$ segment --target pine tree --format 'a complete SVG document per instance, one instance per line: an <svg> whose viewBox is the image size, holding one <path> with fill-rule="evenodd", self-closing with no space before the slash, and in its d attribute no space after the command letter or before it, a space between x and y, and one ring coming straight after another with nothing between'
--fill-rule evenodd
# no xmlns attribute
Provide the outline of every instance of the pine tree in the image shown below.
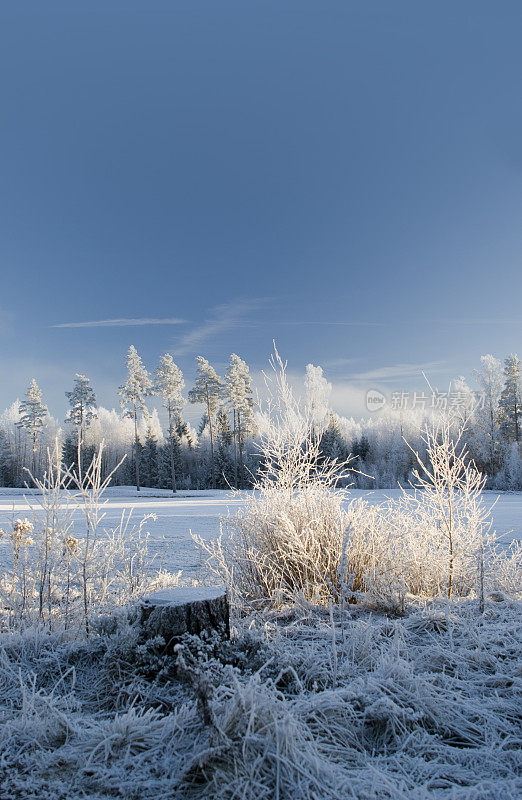
<svg viewBox="0 0 522 800"><path fill-rule="evenodd" d="M222 390L222 383L221 379L217 374L214 369L204 357L198 355L197 360L197 366L196 385L189 393L189 401L192 403L203 403L206 407L209 424L211 448L211 482L214 488L215 481L214 470L214 437L212 415L216 413L218 406Z"/></svg>
<svg viewBox="0 0 522 800"><path fill-rule="evenodd" d="M243 446L246 435L254 431L254 419L253 412L254 402L252 396L251 379L248 365L236 354L231 354L229 365L225 377L225 394L227 402L233 413L233 430L236 473L236 486L238 482L237 467L238 460L237 455L239 449L239 485L243 488L244 482Z"/></svg>
<svg viewBox="0 0 522 800"><path fill-rule="evenodd" d="M16 423L18 427L25 429L32 439L32 471L34 476L36 473L36 456L38 439L42 430L45 425L44 418L48 415L47 406L42 403L42 393L33 377L26 393L26 397L20 404L20 420Z"/></svg>
<svg viewBox="0 0 522 800"><path fill-rule="evenodd" d="M170 461L171 469L171 486L173 494L177 492L176 482L174 434L174 420L176 415L179 415L184 402L182 391L185 386L182 373L173 360L171 354L165 354L160 359L159 365L156 372L155 383L155 392L162 397L164 407L168 410L169 426Z"/></svg>
<svg viewBox="0 0 522 800"><path fill-rule="evenodd" d="M88 379L85 375L76 374L74 382L73 390L65 393L70 405L70 409L67 413L65 421L74 425L77 429L77 444L78 466L81 474L82 464L82 455L84 447L85 431L97 414L96 409L96 397Z"/></svg>
<svg viewBox="0 0 522 800"><path fill-rule="evenodd" d="M119 393L121 397L121 408L126 409L125 415L133 419L134 423L135 466L136 486L138 493L140 489L140 476L139 472L140 452L140 447L138 435L138 410L146 411L145 398L152 394L153 384L148 373L141 360L135 347L131 345L128 352L126 361L127 371L127 378L126 383L120 386Z"/></svg>
<svg viewBox="0 0 522 800"><path fill-rule="evenodd" d="M511 354L505 359L504 366L504 372L505 380L499 403L500 428L507 441L519 443L521 439L522 407L521 384L521 362L517 354Z"/></svg>

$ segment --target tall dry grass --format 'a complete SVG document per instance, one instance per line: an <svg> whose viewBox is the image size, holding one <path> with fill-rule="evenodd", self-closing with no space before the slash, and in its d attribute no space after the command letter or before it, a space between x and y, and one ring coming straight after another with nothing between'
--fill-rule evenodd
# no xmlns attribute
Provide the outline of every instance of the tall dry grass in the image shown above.
<svg viewBox="0 0 522 800"><path fill-rule="evenodd" d="M30 476L37 492L27 497L30 518L14 519L9 529L0 532L0 536L6 541L10 556L8 569L0 579L0 625L2 630L22 630L33 625L50 630L83 630L88 636L93 618L128 602L142 593L177 581L177 576L152 572L148 550L148 527L155 519L154 513L135 520L130 512L124 509L117 525L106 525L105 493L113 474L102 477L103 444L85 470L76 471L63 465L57 443L53 450L48 452L48 466L41 480Z"/></svg>

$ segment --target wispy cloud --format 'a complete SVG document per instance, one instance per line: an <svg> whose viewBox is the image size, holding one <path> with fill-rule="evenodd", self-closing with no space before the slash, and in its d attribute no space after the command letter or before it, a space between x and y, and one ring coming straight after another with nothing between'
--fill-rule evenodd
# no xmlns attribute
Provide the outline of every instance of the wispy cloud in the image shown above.
<svg viewBox="0 0 522 800"><path fill-rule="evenodd" d="M246 316L251 312L256 311L265 306L268 300L260 298L258 299L240 299L230 303L218 306L211 310L209 318L179 339L174 348L177 354L181 355L194 353L198 348L208 340L237 327L244 327L250 324Z"/></svg>
<svg viewBox="0 0 522 800"><path fill-rule="evenodd" d="M98 320L92 321L63 323L52 325L53 328L86 328L109 327L126 327L156 325L176 325L184 323L185 320L177 318L115 318L117 319Z"/></svg>
<svg viewBox="0 0 522 800"><path fill-rule="evenodd" d="M360 358L335 358L322 362L321 365L326 369L335 369L342 368L360 361Z"/></svg>
<svg viewBox="0 0 522 800"><path fill-rule="evenodd" d="M484 325L500 325L504 324L511 325L522 325L522 318L515 319L503 317L504 318L492 318L450 319L442 320L442 324L459 325L473 325L477 326Z"/></svg>
<svg viewBox="0 0 522 800"><path fill-rule="evenodd" d="M305 319L307 320L295 321L280 321L276 324L282 325L297 326L336 326L359 327L381 327L386 325L387 323L383 322L367 321L357 321L313 320Z"/></svg>
<svg viewBox="0 0 522 800"><path fill-rule="evenodd" d="M418 376L425 372L438 372L445 368L445 361L435 361L421 364L399 364L381 367L352 375L351 378L358 381L363 380L380 380L382 381Z"/></svg>

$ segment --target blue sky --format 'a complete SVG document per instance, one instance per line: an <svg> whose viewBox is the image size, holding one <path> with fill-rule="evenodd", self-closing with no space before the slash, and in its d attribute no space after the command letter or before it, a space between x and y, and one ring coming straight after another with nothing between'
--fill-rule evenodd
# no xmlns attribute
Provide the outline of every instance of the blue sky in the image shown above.
<svg viewBox="0 0 522 800"><path fill-rule="evenodd" d="M48 2L2 4L0 32L0 63L2 78L0 232L1 295L0 299L1 407L22 395L31 377L39 380L52 411L61 416L74 372L89 374L102 404L116 405L125 351L132 342L152 369L163 351L171 351L191 382L194 356L201 352L221 369L231 350L243 356L256 372L264 367L274 339L296 373L309 362L321 364L337 388L334 398L339 411L358 413L357 391L368 386L400 389L419 384L423 366L441 386L457 374L470 374L481 354L520 351L522 320L522 102L520 98L522 5L518 2L448 2L263 0L160 2Z"/></svg>

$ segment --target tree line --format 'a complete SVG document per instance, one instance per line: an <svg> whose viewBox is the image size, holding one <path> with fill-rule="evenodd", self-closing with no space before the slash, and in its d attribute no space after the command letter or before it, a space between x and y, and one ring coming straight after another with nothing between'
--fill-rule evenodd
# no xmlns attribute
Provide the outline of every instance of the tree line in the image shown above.
<svg viewBox="0 0 522 800"><path fill-rule="evenodd" d="M81 471L104 441L103 472L107 475L124 459L114 476L113 484L169 489L248 488L259 466L255 405L249 366L234 353L222 378L204 356L197 356L195 385L185 394L184 376L169 353L162 356L154 373L148 371L134 346L129 347L126 359L126 378L119 390L121 413L98 406L96 396L87 376L77 374L71 390L64 393L70 406L63 424L50 415L36 380L32 378L24 398L16 402L0 416L0 486L22 486L29 481L29 472L38 478L46 468L46 451L58 438L64 462ZM421 431L433 409L388 406L382 412L360 420L344 417L329 408L331 387L319 366L307 365L304 402L325 458L344 460L350 457L353 470L349 479L358 488L390 488L410 480L414 466L411 448L422 453ZM453 413L457 425L465 420L468 451L479 470L488 475L488 488L522 490L522 440L521 360L513 353L502 363L492 355L484 355L474 377L479 390L473 390L462 376L454 382L452 396L457 399ZM186 403L202 404L204 411L197 431L182 416ZM162 426L156 409L150 410L146 402L157 396L165 410L166 425Z"/></svg>
<svg viewBox="0 0 522 800"><path fill-rule="evenodd" d="M71 391L65 393L69 406L63 431L49 414L36 380L32 378L24 399L5 411L0 422L0 482L7 486L22 486L30 473L37 478L45 468L45 450L56 436L60 440L63 460L81 471L101 442L105 444L105 472L110 472L123 457L123 463L117 471L115 481L122 484L134 482L139 492L142 485L177 490L179 483L186 488L243 488L249 481L251 455L245 452L245 445L255 435L254 404L249 366L236 354L232 354L223 379L204 357L198 355L195 385L188 393L188 402L203 404L205 410L197 432L183 419L182 411L186 401L183 395L185 384L182 372L169 353L162 355L154 375L148 371L135 347L131 345L126 356L126 380L119 388L121 415L98 408L95 393L87 376L77 374ZM167 413L168 429L164 434L156 410L149 412L146 400L154 396L159 397Z"/></svg>

